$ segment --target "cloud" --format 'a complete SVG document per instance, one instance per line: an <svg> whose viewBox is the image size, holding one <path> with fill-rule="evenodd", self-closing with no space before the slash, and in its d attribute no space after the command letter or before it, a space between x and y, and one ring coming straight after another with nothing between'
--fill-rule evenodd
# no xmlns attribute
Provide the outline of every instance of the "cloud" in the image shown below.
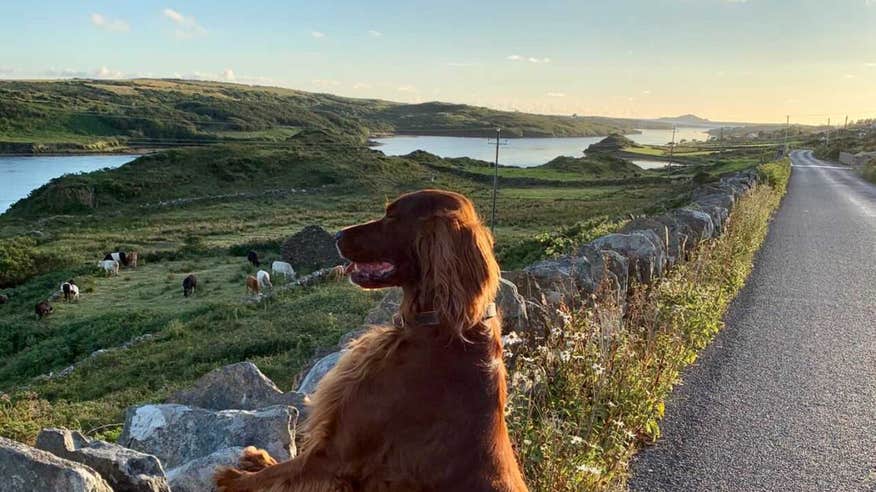
<svg viewBox="0 0 876 492"><path fill-rule="evenodd" d="M94 72L95 77L99 78L110 79L117 79L125 77L124 73L120 71L110 69L105 66L102 66Z"/></svg>
<svg viewBox="0 0 876 492"><path fill-rule="evenodd" d="M643 90L642 93L644 95L651 95L652 91L649 89L645 89L647 90Z"/></svg>
<svg viewBox="0 0 876 492"><path fill-rule="evenodd" d="M92 13L90 16L91 23L96 27L103 30L111 32L126 32L130 30L130 27L128 23L120 19L115 19L107 17L99 13Z"/></svg>
<svg viewBox="0 0 876 492"><path fill-rule="evenodd" d="M222 73L222 78L227 81L231 81L232 82L236 80L236 77L234 71L230 68L226 68Z"/></svg>
<svg viewBox="0 0 876 492"><path fill-rule="evenodd" d="M413 93L417 92L417 90L414 86L408 85L404 85L397 87L396 91L400 92L409 93Z"/></svg>
<svg viewBox="0 0 876 492"><path fill-rule="evenodd" d="M722 0L726 3L737 4L741 4L748 3L748 0ZM866 0L868 1L870 0Z"/></svg>
<svg viewBox="0 0 876 492"><path fill-rule="evenodd" d="M175 35L177 39L189 39L200 36L205 35L208 31L198 23L194 17L185 15L175 10L166 7L162 12L164 16L175 24Z"/></svg>
<svg viewBox="0 0 876 492"><path fill-rule="evenodd" d="M10 75L14 73L15 73L15 69L14 69L10 67L0 66L0 75Z"/></svg>
<svg viewBox="0 0 876 492"><path fill-rule="evenodd" d="M370 36L375 37L382 37L383 35L383 33L379 31L375 30L369 30L368 33Z"/></svg>
<svg viewBox="0 0 876 492"><path fill-rule="evenodd" d="M353 90L354 89L369 89L373 86L370 84L363 82L357 82L352 85Z"/></svg>
<svg viewBox="0 0 876 492"><path fill-rule="evenodd" d="M312 31L311 34L312 37L316 39L320 39L325 37L325 34L321 32L317 31Z"/></svg>
<svg viewBox="0 0 876 492"><path fill-rule="evenodd" d="M566 95L565 93L559 92L547 92L545 95L549 97L565 97Z"/></svg>
<svg viewBox="0 0 876 492"><path fill-rule="evenodd" d="M864 65L865 67L872 68L876 68L876 62L865 62Z"/></svg>
<svg viewBox="0 0 876 492"><path fill-rule="evenodd" d="M852 79L856 77L855 76L854 74L846 73L845 75L844 73L844 78L848 79Z"/></svg>
<svg viewBox="0 0 876 492"><path fill-rule="evenodd" d="M522 55L513 54L506 57L506 60L513 61L524 61L532 63L548 63L552 60L546 57L542 58L534 57L520 56Z"/></svg>

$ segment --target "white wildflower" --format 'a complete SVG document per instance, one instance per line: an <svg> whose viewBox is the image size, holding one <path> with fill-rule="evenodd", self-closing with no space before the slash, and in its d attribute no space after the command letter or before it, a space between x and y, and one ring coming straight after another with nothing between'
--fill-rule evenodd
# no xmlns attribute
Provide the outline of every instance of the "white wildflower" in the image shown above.
<svg viewBox="0 0 876 492"><path fill-rule="evenodd" d="M601 470L597 468L590 465L584 464L582 464L577 467L577 471L584 473L595 475L601 475Z"/></svg>

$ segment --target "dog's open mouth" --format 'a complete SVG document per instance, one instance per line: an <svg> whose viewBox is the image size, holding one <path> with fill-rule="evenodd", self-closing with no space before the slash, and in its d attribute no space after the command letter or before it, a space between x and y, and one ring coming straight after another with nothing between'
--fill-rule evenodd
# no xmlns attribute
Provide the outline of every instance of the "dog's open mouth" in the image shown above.
<svg viewBox="0 0 876 492"><path fill-rule="evenodd" d="M392 276L396 271L396 267L392 263L386 262L350 262L345 269L345 273L348 274L353 282L364 287L378 287L384 285Z"/></svg>

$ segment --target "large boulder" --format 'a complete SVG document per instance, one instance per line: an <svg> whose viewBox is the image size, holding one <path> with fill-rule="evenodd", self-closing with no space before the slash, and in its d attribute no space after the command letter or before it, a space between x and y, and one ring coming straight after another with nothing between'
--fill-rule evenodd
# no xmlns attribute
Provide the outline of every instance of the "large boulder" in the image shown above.
<svg viewBox="0 0 876 492"><path fill-rule="evenodd" d="M315 270L335 266L343 263L335 244L335 237L320 226L311 225L306 227L286 240L282 247L282 253L284 260L288 262L297 270Z"/></svg>
<svg viewBox="0 0 876 492"><path fill-rule="evenodd" d="M304 395L294 392L284 393L251 362L241 362L218 368L204 375L195 382L192 387L177 392L168 398L166 403L173 403L213 410L224 410L231 409L252 410L275 405L287 405L299 408L303 406Z"/></svg>
<svg viewBox="0 0 876 492"><path fill-rule="evenodd" d="M231 447L221 449L209 455L188 462L167 472L167 477L173 492L212 492L216 490L213 480L213 476L218 467L231 466L236 466L243 453L244 447Z"/></svg>
<svg viewBox="0 0 876 492"><path fill-rule="evenodd" d="M303 394L310 394L314 393L319 383L325 376L339 361L345 350L342 350L328 355L320 359L307 373L300 384L297 391Z"/></svg>
<svg viewBox="0 0 876 492"><path fill-rule="evenodd" d="M72 492L113 492L109 484L94 470L87 466L58 457L48 452L34 448L12 440L0 437L0 488L5 492L59 491Z"/></svg>
<svg viewBox="0 0 876 492"><path fill-rule="evenodd" d="M123 431L119 439L119 444L156 456L167 469L175 468L189 461L209 455L222 448L252 445L266 450L281 462L295 456L295 444L294 440L298 411L293 407L278 405L254 411L242 410L231 410L215 411L175 404L158 404L128 408Z"/></svg>
<svg viewBox="0 0 876 492"><path fill-rule="evenodd" d="M90 439L78 432L65 429L50 428L41 430L36 441L36 447L62 458L89 466L100 474L116 492L171 492L161 465L156 457L104 441Z"/></svg>
<svg viewBox="0 0 876 492"><path fill-rule="evenodd" d="M614 233L598 238L589 244L597 250L612 250L629 259L629 276L641 282L647 283L662 275L666 265L665 253L659 244L655 244L655 239L646 233L635 232L628 234Z"/></svg>

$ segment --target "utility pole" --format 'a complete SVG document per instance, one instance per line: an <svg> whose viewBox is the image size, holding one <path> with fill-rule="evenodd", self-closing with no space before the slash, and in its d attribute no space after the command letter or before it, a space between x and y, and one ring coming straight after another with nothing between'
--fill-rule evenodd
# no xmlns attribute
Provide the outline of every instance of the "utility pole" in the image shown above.
<svg viewBox="0 0 876 492"><path fill-rule="evenodd" d="M830 121L830 117L828 117L827 124L826 144L827 144L828 148L830 145L830 128L831 130Z"/></svg>
<svg viewBox="0 0 876 492"><path fill-rule="evenodd" d="M673 129L672 140L670 146L670 155L669 162L667 167L667 171L671 173L671 167L674 155L674 151L676 134L676 128L677 128L674 124Z"/></svg>
<svg viewBox="0 0 876 492"><path fill-rule="evenodd" d="M788 144L790 125L790 116L786 114L786 129L784 149L784 155L787 155L789 150L789 142Z"/></svg>
<svg viewBox="0 0 876 492"><path fill-rule="evenodd" d="M492 196L491 228L491 232L495 235L496 214L497 188L498 184L499 149L500 141L500 133L501 129L497 127L496 132L495 164L494 174Z"/></svg>
<svg viewBox="0 0 876 492"><path fill-rule="evenodd" d="M844 129L847 129L848 127L848 115L846 115L845 118Z"/></svg>

